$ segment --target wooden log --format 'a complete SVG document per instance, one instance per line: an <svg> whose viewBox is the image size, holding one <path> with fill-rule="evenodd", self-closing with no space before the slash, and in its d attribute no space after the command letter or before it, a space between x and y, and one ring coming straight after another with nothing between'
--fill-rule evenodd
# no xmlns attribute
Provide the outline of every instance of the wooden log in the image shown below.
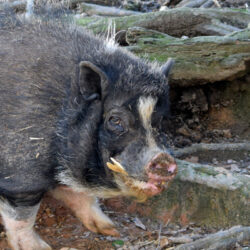
<svg viewBox="0 0 250 250"><path fill-rule="evenodd" d="M250 227L235 226L235 227L230 228L229 230L221 231L218 232L210 235L202 239L200 239L190 243L183 244L179 246L175 247L175 250L184 250L188 249L190 250L211 249L215 249L219 250L226 249L235 249L236 245L236 243L241 244L243 244L247 242L250 244Z"/></svg>
<svg viewBox="0 0 250 250"><path fill-rule="evenodd" d="M133 11L122 9L115 7L102 6L94 4L92 4L82 3L81 5L80 3L80 8L81 12L83 12L89 15L93 15L108 16L125 16L136 15L141 14L141 12Z"/></svg>
<svg viewBox="0 0 250 250"><path fill-rule="evenodd" d="M244 75L249 71L248 66L250 62L250 29L231 33L231 35L223 36L213 36L189 38L182 39L171 37L161 33L137 27L133 28L129 28L126 35L126 41L131 46L129 49L141 57L145 57L151 60L156 60L163 63L170 57L175 59L175 65L171 74L170 84L173 86L190 86L206 84L226 80L233 80Z"/></svg>
<svg viewBox="0 0 250 250"><path fill-rule="evenodd" d="M176 160L179 168L179 172L175 180L187 181L192 183L196 183L200 184L205 185L212 188L224 190L229 190L233 191L238 189L242 189L242 195L250 196L250 176L235 174L221 167L214 167L209 165L192 163L180 160Z"/></svg>
<svg viewBox="0 0 250 250"><path fill-rule="evenodd" d="M199 7L206 2L208 1L206 0L195 0L191 2L190 3L185 5L185 7L194 8L198 8Z"/></svg>
<svg viewBox="0 0 250 250"><path fill-rule="evenodd" d="M177 160L178 168L178 173L174 181L169 185L168 189L159 196L149 200L144 204L140 204L123 199L112 199L105 202L114 209L130 213L137 213L143 216L148 216L156 219L160 219L164 224L170 221L174 221L186 225L191 222L200 225L204 225L208 227L228 227L240 224L250 226L250 212L249 208L250 190L250 176L233 173L223 168L206 165L190 163L185 161Z"/></svg>
<svg viewBox="0 0 250 250"><path fill-rule="evenodd" d="M125 30L133 26L141 27L162 32L172 36L179 37L186 36L190 37L203 35L223 35L228 34L237 29L242 29L247 28L250 21L250 12L242 12L237 10L223 9L183 8L177 8L175 9L169 9L164 11L142 14L138 16L119 17L111 19L116 23L117 31L121 30ZM100 33L108 29L109 18L96 19L94 16L93 18L84 19L79 19L78 23L92 30L96 33Z"/></svg>
<svg viewBox="0 0 250 250"><path fill-rule="evenodd" d="M218 153L219 154L223 154L224 152L225 151L230 152L228 153L232 155L234 151L246 152L250 152L250 142L247 142L243 143L218 143L204 144L206 143L193 144L192 146L176 150L174 152L175 157L182 157L187 155L203 153L207 154L208 153L212 151L214 151Z"/></svg>

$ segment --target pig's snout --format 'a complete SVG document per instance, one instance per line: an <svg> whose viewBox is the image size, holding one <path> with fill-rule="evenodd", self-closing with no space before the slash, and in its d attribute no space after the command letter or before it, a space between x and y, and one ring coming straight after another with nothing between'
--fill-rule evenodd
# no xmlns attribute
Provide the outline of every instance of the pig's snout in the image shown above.
<svg viewBox="0 0 250 250"><path fill-rule="evenodd" d="M156 182L163 181L168 181L170 180L176 175L177 171L177 165L173 157L171 156L167 153L159 153L151 159L146 168L146 172L148 176L149 180L155 180Z"/></svg>

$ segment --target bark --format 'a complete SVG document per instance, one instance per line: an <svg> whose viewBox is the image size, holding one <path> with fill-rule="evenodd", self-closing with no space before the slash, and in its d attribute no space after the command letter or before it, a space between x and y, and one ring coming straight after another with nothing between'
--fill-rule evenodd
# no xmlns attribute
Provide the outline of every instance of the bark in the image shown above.
<svg viewBox="0 0 250 250"><path fill-rule="evenodd" d="M184 0L180 2L176 7L186 7L197 8L201 6L202 5L208 1L206 0Z"/></svg>
<svg viewBox="0 0 250 250"><path fill-rule="evenodd" d="M186 8L177 8L175 9L171 9L164 11L142 14L139 16L133 16L118 18L113 18L113 20L116 24L118 31L134 26L155 30L172 36L179 37L186 36L191 37L209 35L225 35L237 30L246 28L250 22L250 13L237 10L223 9L206 9L200 8L196 9ZM93 17L88 19L89 20L84 19L77 21L81 24L97 33L105 31L108 25L108 18L104 18L102 19Z"/></svg>
<svg viewBox="0 0 250 250"><path fill-rule="evenodd" d="M167 223L168 221L177 222L187 226L190 222L209 227L217 227L217 228L234 226L239 224L249 226L250 220L249 200L250 196L250 176L235 174L223 168L206 165L190 163L181 160L177 160L178 168L178 173L174 181L170 183L168 189L159 196L151 199L145 204L140 204L122 199L115 199L105 202L114 209L130 213L137 213L143 216L148 216L156 219L160 219L162 223Z"/></svg>
<svg viewBox="0 0 250 250"><path fill-rule="evenodd" d="M244 244L246 242L250 243L250 227L249 227L236 226L229 229L230 230L220 231L214 234L212 234L204 238L191 243L183 244L179 246L176 247L175 250L185 250L187 249L192 250L209 249L218 250L231 249L235 249L236 245L236 243L240 244Z"/></svg>
<svg viewBox="0 0 250 250"><path fill-rule="evenodd" d="M170 79L170 84L173 86L190 86L199 85L221 81L229 80L231 81L248 73L249 72L250 54L250 30L248 29L234 32L226 36L213 36L190 38L174 38L159 32L133 27L135 28L129 28L126 34L126 42L131 46L129 49L141 57L145 57L151 60L156 60L163 63L170 57L176 60Z"/></svg>
<svg viewBox="0 0 250 250"><path fill-rule="evenodd" d="M204 144L206 143L193 144L192 146L181 149L175 150L174 153L175 157L182 157L186 155L189 155L199 153L203 153L207 154L212 151L216 151L217 153L221 154L225 151L229 151L229 152L232 156L232 151L249 151L250 153L250 143L246 142L247 143L226 143L228 144L222 143L218 143Z"/></svg>
<svg viewBox="0 0 250 250"><path fill-rule="evenodd" d="M108 6L117 6L117 7L121 5L122 1L123 0L68 0L69 2L73 1L72 2L74 1L79 3L80 2L84 2L94 4L98 4Z"/></svg>
<svg viewBox="0 0 250 250"><path fill-rule="evenodd" d="M224 190L230 190L232 191L242 189L242 196L250 196L250 176L243 175L239 174L235 174L221 167L214 167L209 165L192 163L181 160L177 160L177 163L179 171L178 176L177 174L176 180L187 181L192 183L196 183L200 184L205 185L212 188Z"/></svg>
<svg viewBox="0 0 250 250"><path fill-rule="evenodd" d="M108 16L126 16L142 14L139 12L126 10L114 7L102 6L94 4L89 4L83 3L79 5L82 13L83 12L89 15L93 15Z"/></svg>

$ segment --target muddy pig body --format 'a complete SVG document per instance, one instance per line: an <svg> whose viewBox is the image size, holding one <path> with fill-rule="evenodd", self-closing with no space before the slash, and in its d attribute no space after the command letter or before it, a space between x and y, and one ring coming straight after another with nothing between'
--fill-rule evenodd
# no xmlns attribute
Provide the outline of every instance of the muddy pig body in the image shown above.
<svg viewBox="0 0 250 250"><path fill-rule="evenodd" d="M177 169L174 159L168 154L160 129L161 119L168 115L168 91L167 76L173 62L169 61L161 67L142 60L115 45L113 41L95 37L81 28L69 23L37 20L23 21L0 11L0 198L0 209L10 244L13 249L37 250L50 248L32 229L40 202L44 194L49 191L56 198L62 200L91 231L114 235L118 234L112 222L100 209L96 200L97 197L107 198L119 195L133 196L142 201L161 192L165 184L175 176Z"/></svg>

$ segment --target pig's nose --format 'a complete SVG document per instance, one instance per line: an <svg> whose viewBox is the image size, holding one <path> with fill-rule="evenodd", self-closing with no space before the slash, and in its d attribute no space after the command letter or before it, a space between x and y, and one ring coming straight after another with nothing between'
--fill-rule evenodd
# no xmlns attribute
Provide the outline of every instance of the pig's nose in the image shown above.
<svg viewBox="0 0 250 250"><path fill-rule="evenodd" d="M152 159L149 163L146 170L149 177L150 178L155 175L156 176L161 177L174 176L177 172L177 165L173 157L171 156L167 153L160 153L153 157Z"/></svg>

